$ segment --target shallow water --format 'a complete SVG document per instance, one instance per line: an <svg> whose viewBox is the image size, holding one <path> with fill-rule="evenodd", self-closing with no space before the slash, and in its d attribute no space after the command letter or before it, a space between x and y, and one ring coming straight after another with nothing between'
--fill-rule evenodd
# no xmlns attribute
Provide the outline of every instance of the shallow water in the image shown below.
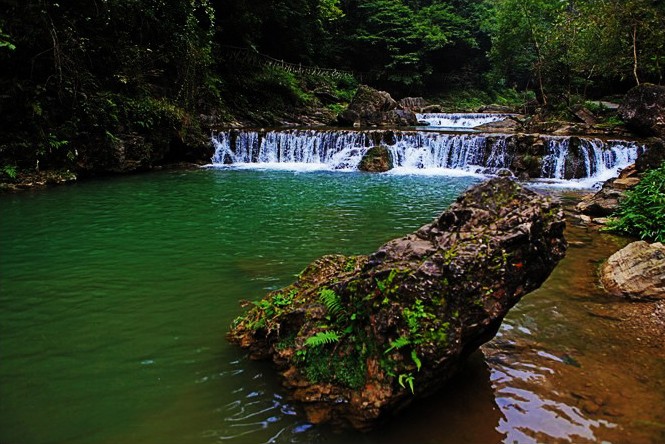
<svg viewBox="0 0 665 444"><path fill-rule="evenodd" d="M241 311L238 300L259 298L268 291L285 285L311 260L325 253L370 253L382 243L427 223L478 178L421 177L321 172L198 170L160 173L89 182L50 190L0 196L0 442L9 444L54 443L263 443L361 443L638 442L665 441L665 365L661 354L616 336L611 319L596 314L608 302L594 285L595 263L622 245L616 237L592 235L581 228L569 228L569 237L577 242L543 287L529 295L510 313L498 337L479 351L447 389L403 412L378 431L366 435L307 424L267 363L252 362L223 339L228 325Z"/></svg>

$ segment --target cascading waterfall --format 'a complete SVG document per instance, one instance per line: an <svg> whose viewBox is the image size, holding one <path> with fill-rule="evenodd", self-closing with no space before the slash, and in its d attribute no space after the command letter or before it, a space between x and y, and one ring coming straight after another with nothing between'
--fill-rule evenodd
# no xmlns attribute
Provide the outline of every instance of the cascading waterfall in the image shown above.
<svg viewBox="0 0 665 444"><path fill-rule="evenodd" d="M428 113L424 114L416 114L416 119L430 127L456 129L468 129L489 123L504 120L514 114L484 113Z"/></svg>
<svg viewBox="0 0 665 444"><path fill-rule="evenodd" d="M635 161L642 147L634 142L615 140L603 141L599 139L590 139L566 137L552 137L544 136L546 153L543 159L541 176L545 178L561 179L570 178L594 178L598 180L605 180L616 175L618 169L627 166Z"/></svg>
<svg viewBox="0 0 665 444"><path fill-rule="evenodd" d="M368 133L352 131L287 130L262 132L256 131L240 131L222 132L213 137L213 143L215 147L215 153L212 159L213 165L226 164L261 164L265 166L272 165L299 164L318 165L323 168L355 170L362 157L371 145Z"/></svg>
<svg viewBox="0 0 665 444"><path fill-rule="evenodd" d="M395 144L388 147L392 155L393 161L396 167L408 170L419 169L454 169L474 172L491 166L485 164L483 157L486 146L496 147L494 142L490 142L486 136L466 134L455 135L419 132L421 133L395 133ZM492 167L501 168L505 165L494 165Z"/></svg>
<svg viewBox="0 0 665 444"><path fill-rule="evenodd" d="M212 159L213 166L229 165L250 167L343 170L356 170L361 159L371 146L385 145L392 155L395 172L410 173L419 172L430 173L441 169L462 171L469 173L494 173L503 168L515 170L524 149L517 135L501 134L453 134L423 131L399 131L385 130L355 131L286 129L270 131L234 130L218 133L213 138L215 153ZM541 136L543 149L539 177L555 179L585 179L604 180L617 174L618 170L632 163L643 148L634 142L566 137Z"/></svg>

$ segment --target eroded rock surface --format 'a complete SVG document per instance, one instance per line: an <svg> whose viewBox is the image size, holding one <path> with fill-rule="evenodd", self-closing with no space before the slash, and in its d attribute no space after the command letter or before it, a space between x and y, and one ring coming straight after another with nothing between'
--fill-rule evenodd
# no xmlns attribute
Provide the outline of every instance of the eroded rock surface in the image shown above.
<svg viewBox="0 0 665 444"><path fill-rule="evenodd" d="M650 244L644 241L638 241L630 244L612 255L601 269L601 282L606 290L611 294L625 297L632 300L642 300L665 299L665 246L661 243Z"/></svg>
<svg viewBox="0 0 665 444"><path fill-rule="evenodd" d="M311 263L293 284L249 305L247 313L235 320L228 335L229 340L249 350L251 357L269 359L275 363L294 399L302 403L310 421L316 423L331 421L350 424L357 429L367 429L414 400L443 386L467 356L495 335L506 313L525 294L539 287L565 253L563 214L558 204L506 178L496 178L470 189L431 223L404 237L390 241L368 256L325 256Z"/></svg>

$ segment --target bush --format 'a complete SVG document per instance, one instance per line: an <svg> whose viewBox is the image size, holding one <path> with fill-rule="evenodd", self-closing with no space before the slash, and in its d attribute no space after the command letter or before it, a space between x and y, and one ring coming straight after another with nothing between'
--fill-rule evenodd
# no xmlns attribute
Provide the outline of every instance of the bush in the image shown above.
<svg viewBox="0 0 665 444"><path fill-rule="evenodd" d="M665 242L665 161L658 168L648 171L643 177L639 184L632 189L626 192L626 197L620 201L619 206L607 228L609 230L635 236L645 240L660 242Z"/></svg>

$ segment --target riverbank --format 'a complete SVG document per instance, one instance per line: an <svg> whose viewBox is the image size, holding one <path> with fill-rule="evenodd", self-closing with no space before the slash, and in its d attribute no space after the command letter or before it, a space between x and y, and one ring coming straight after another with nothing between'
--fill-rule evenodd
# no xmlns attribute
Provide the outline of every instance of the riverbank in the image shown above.
<svg viewBox="0 0 665 444"><path fill-rule="evenodd" d="M560 303L551 308L553 326L549 327L559 340L558 353L538 353L544 344L529 339L512 341L496 341L483 349L488 359L496 359L499 366L510 364L521 367L526 361L530 364L523 369L534 368L549 369L547 377L543 379L543 391L547 391L555 402L574 407L569 415L579 414L594 421L586 423L595 435L595 439L583 439L584 434L572 441L653 444L665 438L665 411L662 406L665 396L665 369L662 365L665 359L665 323L663 317L664 301L633 302L607 295L599 283L599 268L609 256L632 240L602 232L576 219L573 207L580 195L568 196L568 226L566 232L570 247L567 256L553 273L552 281L546 284L570 295L564 304ZM575 332L558 324L564 319L578 325ZM552 442L552 436L536 435L539 442ZM541 295L542 289L530 295L535 299Z"/></svg>

